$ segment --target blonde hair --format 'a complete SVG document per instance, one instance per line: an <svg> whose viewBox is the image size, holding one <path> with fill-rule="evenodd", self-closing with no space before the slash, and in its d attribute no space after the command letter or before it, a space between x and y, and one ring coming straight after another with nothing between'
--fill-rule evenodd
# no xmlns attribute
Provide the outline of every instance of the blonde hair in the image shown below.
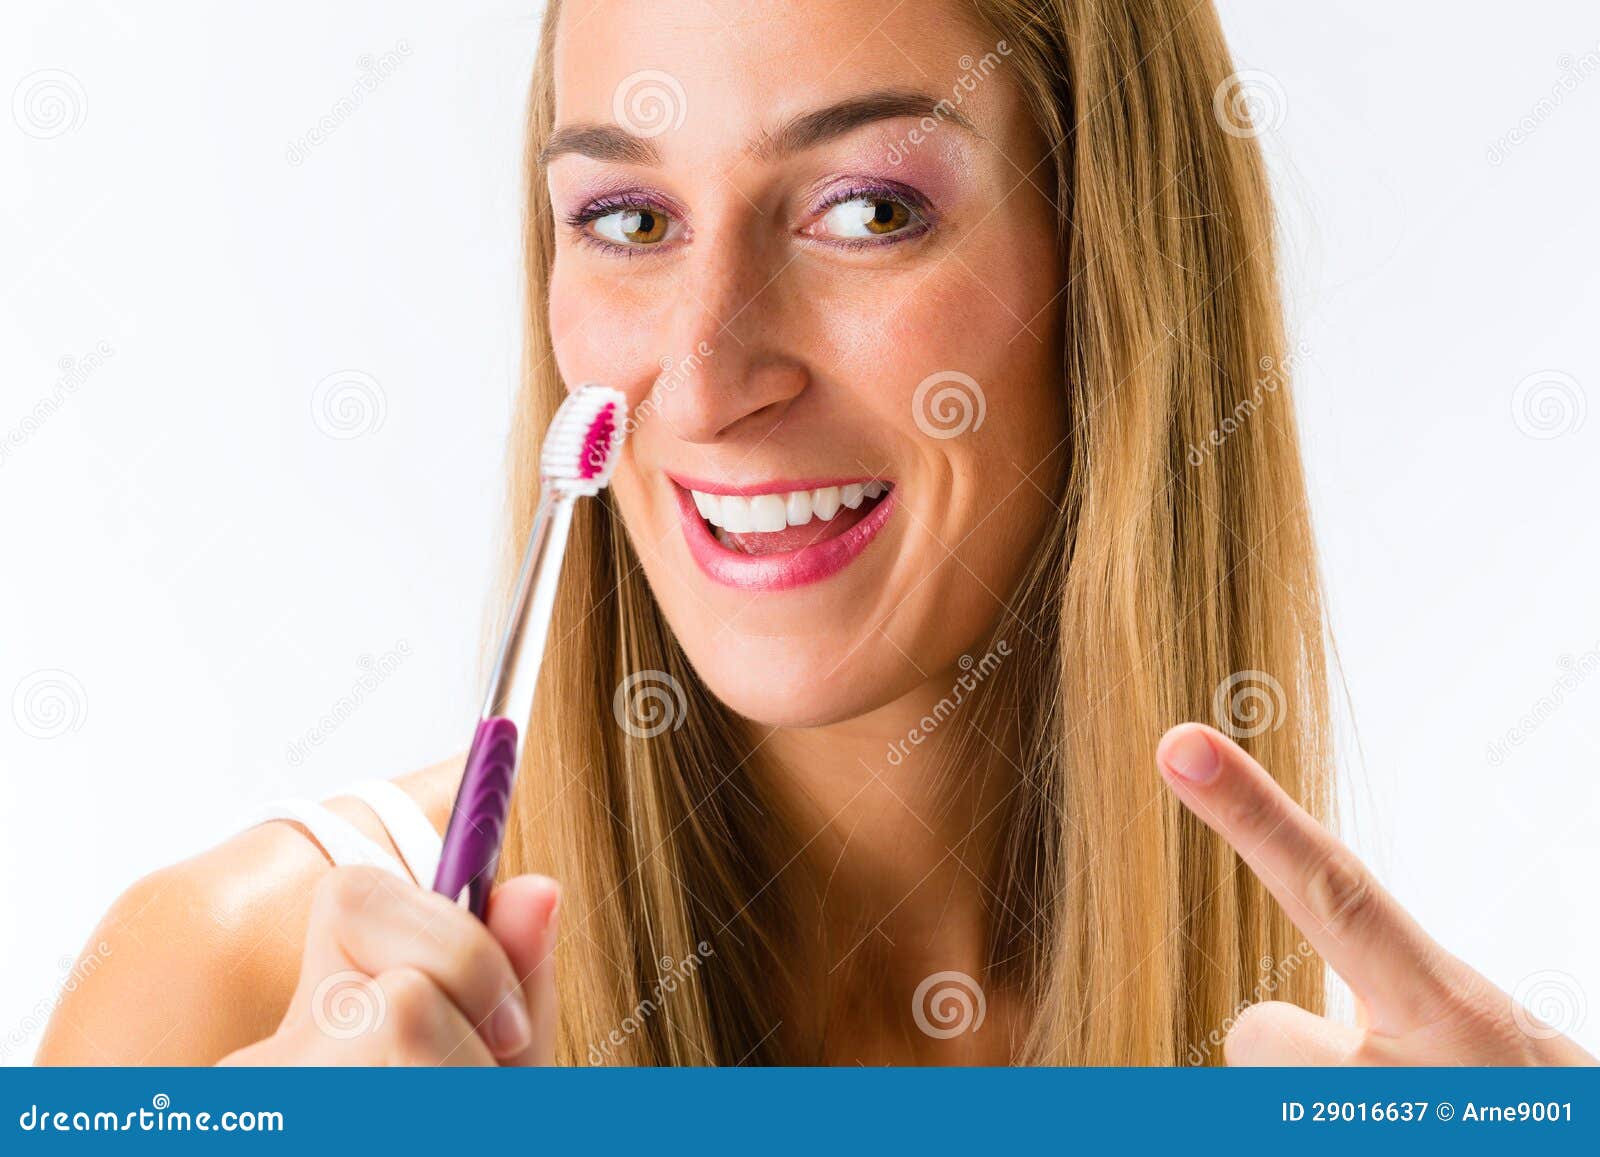
<svg viewBox="0 0 1600 1157"><path fill-rule="evenodd" d="M1028 1023L1015 1060L1051 1064L1173 1064L1219 1060L1216 1042L1243 1004L1264 991L1321 1012L1325 971L1238 856L1175 803L1154 770L1154 744L1169 725L1214 718L1243 679L1272 695L1271 718L1244 726L1242 742L1314 816L1328 813L1327 677L1320 596L1285 363L1268 181L1254 140L1219 125L1213 99L1234 70L1213 8L1180 0L973 0L976 21L1009 47L1005 66L1015 71L1049 149L1065 256L1065 390L1071 422L1059 511L1011 602L1014 646L1027 650L988 679L974 711L1010 710L1025 729L1024 788L1009 797L991 961L1027 995ZM786 966L797 933L785 889L772 885L793 845L767 810L744 729L697 679L652 596L610 500L580 504L501 874L542 871L563 881L560 1062L652 1064L815 1062L770 1034L795 991ZM564 390L553 361L547 298L555 238L539 155L554 120L552 57L559 3L546 15L528 114L525 378L512 439L512 542L525 541L536 497L538 440ZM618 726L610 707L626 677L661 671L685 693L680 725L648 737ZM967 739L952 727L941 766L957 768Z"/></svg>

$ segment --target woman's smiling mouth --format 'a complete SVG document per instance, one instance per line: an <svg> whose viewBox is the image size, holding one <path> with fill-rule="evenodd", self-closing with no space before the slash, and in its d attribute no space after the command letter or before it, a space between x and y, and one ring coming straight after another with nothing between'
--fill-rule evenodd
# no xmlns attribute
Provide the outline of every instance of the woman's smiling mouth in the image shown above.
<svg viewBox="0 0 1600 1157"><path fill-rule="evenodd" d="M817 582L839 572L862 552L888 520L896 503L894 483L872 478L812 482L780 480L746 487L735 487L670 475L690 553L706 576L719 583L748 590L777 591Z"/></svg>

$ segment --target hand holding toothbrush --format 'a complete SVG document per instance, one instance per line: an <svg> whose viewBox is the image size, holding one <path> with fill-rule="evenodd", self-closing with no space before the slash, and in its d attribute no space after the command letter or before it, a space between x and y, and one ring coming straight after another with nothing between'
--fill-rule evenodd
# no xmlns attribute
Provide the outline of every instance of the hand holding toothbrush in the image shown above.
<svg viewBox="0 0 1600 1157"><path fill-rule="evenodd" d="M557 1015L554 954L559 886L544 876L522 876L502 882L489 896L485 923L458 904L376 867L333 868L320 882L313 898L298 983L282 1022L270 1036L223 1059L222 1064L281 1066L531 1066L554 1064Z"/></svg>
<svg viewBox="0 0 1600 1157"><path fill-rule="evenodd" d="M623 394L597 386L583 386L562 403L546 434L541 455L541 493L495 666L448 826L432 891L423 891L375 868L337 868L324 879L313 903L299 981L284 1021L271 1036L224 1059L232 1064L552 1064L557 1019L553 955L558 886L546 877L522 876L494 886L497 864L525 727L530 715L574 503L605 488L621 451L627 407Z"/></svg>

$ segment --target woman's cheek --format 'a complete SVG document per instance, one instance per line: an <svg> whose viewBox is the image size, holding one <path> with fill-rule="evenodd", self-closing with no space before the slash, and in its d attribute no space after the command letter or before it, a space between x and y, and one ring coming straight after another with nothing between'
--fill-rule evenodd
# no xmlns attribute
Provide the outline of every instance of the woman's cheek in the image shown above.
<svg viewBox="0 0 1600 1157"><path fill-rule="evenodd" d="M655 332L652 311L619 290L616 278L587 276L559 260L551 280L548 313L556 364L564 382L570 387L592 380L624 391L635 404L659 371L657 350L663 344Z"/></svg>

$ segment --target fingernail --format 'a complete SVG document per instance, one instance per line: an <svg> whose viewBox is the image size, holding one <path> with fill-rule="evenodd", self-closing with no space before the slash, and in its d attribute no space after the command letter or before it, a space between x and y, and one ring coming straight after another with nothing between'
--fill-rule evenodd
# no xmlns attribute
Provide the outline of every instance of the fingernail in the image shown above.
<svg viewBox="0 0 1600 1157"><path fill-rule="evenodd" d="M520 991L514 991L503 998L491 1015L489 1030L492 1045L497 1055L506 1056L522 1052L532 1041L532 1025L524 1004Z"/></svg>
<svg viewBox="0 0 1600 1157"><path fill-rule="evenodd" d="M1216 750L1203 731L1197 728L1186 728L1168 741L1163 750L1163 762L1171 773L1187 781L1198 784L1204 784L1214 780L1220 769L1220 760Z"/></svg>

